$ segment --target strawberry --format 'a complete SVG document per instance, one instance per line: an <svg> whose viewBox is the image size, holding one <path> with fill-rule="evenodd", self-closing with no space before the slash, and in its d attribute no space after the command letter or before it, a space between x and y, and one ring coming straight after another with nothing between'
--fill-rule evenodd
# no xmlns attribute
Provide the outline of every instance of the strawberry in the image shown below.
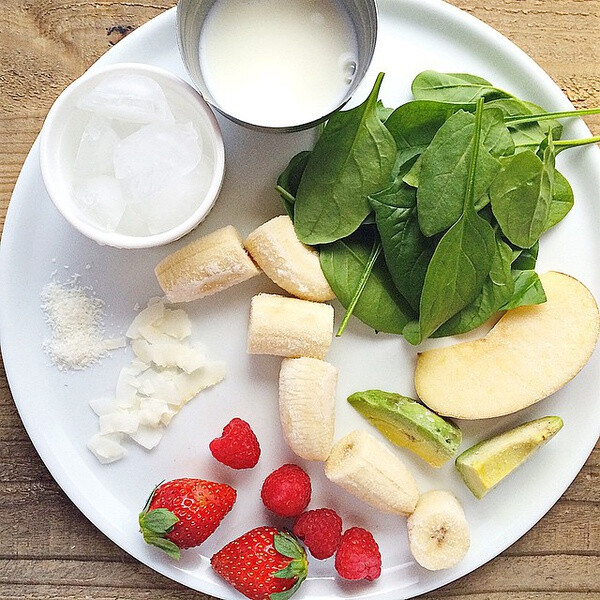
<svg viewBox="0 0 600 600"><path fill-rule="evenodd" d="M190 478L181 478L159 484L152 492L139 516L140 531L145 541L162 549L171 557L176 559L180 559L180 550L197 546L206 540L216 529L224 517L231 509L236 499L236 492L230 485Z"/></svg>
<svg viewBox="0 0 600 600"><path fill-rule="evenodd" d="M211 567L238 591L252 600L286 600L296 592L306 577L308 566L305 551L294 536L289 532L272 527L264 526L253 529L226 545L211 558Z"/></svg>

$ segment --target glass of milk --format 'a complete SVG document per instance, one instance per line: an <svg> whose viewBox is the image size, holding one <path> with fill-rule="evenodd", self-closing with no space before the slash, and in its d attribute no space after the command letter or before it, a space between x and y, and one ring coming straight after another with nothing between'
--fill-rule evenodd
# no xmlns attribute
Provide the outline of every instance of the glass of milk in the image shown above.
<svg viewBox="0 0 600 600"><path fill-rule="evenodd" d="M179 0L177 11L179 49L190 77L205 99L221 113L235 122L254 129L290 132L309 128L327 119L330 114L345 104L363 79L373 56L377 33L377 12L375 0Z"/></svg>

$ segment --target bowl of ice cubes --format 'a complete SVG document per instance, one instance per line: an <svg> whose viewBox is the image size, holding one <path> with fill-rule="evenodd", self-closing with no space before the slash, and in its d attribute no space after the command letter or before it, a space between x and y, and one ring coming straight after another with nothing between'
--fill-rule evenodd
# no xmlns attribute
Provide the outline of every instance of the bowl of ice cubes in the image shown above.
<svg viewBox="0 0 600 600"><path fill-rule="evenodd" d="M128 63L93 68L69 86L56 101L49 112L40 135L40 162L43 179L52 201L68 222L83 234L101 244L124 248L143 248L166 244L188 233L204 219L212 207L221 189L225 166L224 147L220 129L213 113L200 94L185 81L165 70L149 65Z"/></svg>

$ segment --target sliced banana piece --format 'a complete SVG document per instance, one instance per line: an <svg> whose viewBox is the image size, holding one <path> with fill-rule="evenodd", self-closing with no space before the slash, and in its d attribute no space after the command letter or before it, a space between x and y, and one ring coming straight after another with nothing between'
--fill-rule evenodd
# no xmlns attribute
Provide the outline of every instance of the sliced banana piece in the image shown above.
<svg viewBox="0 0 600 600"><path fill-rule="evenodd" d="M333 365L318 359L304 357L283 360L279 379L279 404L280 416L283 432L289 446L299 456L307 460L322 461L327 459L333 442L335 414L334 410L338 371Z"/></svg>
<svg viewBox="0 0 600 600"><path fill-rule="evenodd" d="M239 232L232 226L227 226L198 239L164 258L155 268L155 273L159 283L170 302L188 302L221 291L255 276L260 272L246 252Z"/></svg>
<svg viewBox="0 0 600 600"><path fill-rule="evenodd" d="M333 299L335 295L329 285L321 269L318 252L300 242L297 237L291 220L286 214L274 218L260 226L249 235L244 245L254 260L272 281L291 294L301 299L319 302Z"/></svg>
<svg viewBox="0 0 600 600"><path fill-rule="evenodd" d="M247 351L252 354L267 354L288 357L309 357L323 359L331 344L333 329L333 309L330 305L270 294L259 294L252 298L251 304Z"/></svg>
<svg viewBox="0 0 600 600"><path fill-rule="evenodd" d="M401 514L407 516L411 514L417 504L419 493L414 477L399 457L373 436L362 430L355 430L340 440L333 448L325 464L325 473L328 479L382 512Z"/></svg>
<svg viewBox="0 0 600 600"><path fill-rule="evenodd" d="M453 567L463 559L470 547L470 538L469 527L463 509L453 494L444 490L434 490L425 493L420 497L413 513L408 519L407 523L410 548L415 560L426 569L434 571Z"/></svg>

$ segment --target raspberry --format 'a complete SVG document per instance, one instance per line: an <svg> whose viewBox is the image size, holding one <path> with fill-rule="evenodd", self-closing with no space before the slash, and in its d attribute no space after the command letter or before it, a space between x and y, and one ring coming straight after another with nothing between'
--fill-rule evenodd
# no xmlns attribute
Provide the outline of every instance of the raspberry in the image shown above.
<svg viewBox="0 0 600 600"><path fill-rule="evenodd" d="M379 577L381 572L381 557L379 548L371 533L362 528L354 527L344 532L335 557L335 568L339 575L345 579L354 580L365 579L371 581Z"/></svg>
<svg viewBox="0 0 600 600"><path fill-rule="evenodd" d="M335 511L327 508L322 508L305 512L300 515L293 526L293 532L298 538L302 540L314 558L319 559L325 559L333 556L339 545L342 534L342 520Z"/></svg>
<svg viewBox="0 0 600 600"><path fill-rule="evenodd" d="M311 481L305 471L295 464L286 464L270 474L264 481L261 492L262 501L267 508L276 514L283 517L295 517L302 513L309 503L311 495Z"/></svg>
<svg viewBox="0 0 600 600"><path fill-rule="evenodd" d="M234 469L246 469L254 467L258 462L260 455L260 447L257 438L247 422L239 418L233 418L224 428L221 437L217 438L210 442L209 447L214 458L218 461Z"/></svg>

